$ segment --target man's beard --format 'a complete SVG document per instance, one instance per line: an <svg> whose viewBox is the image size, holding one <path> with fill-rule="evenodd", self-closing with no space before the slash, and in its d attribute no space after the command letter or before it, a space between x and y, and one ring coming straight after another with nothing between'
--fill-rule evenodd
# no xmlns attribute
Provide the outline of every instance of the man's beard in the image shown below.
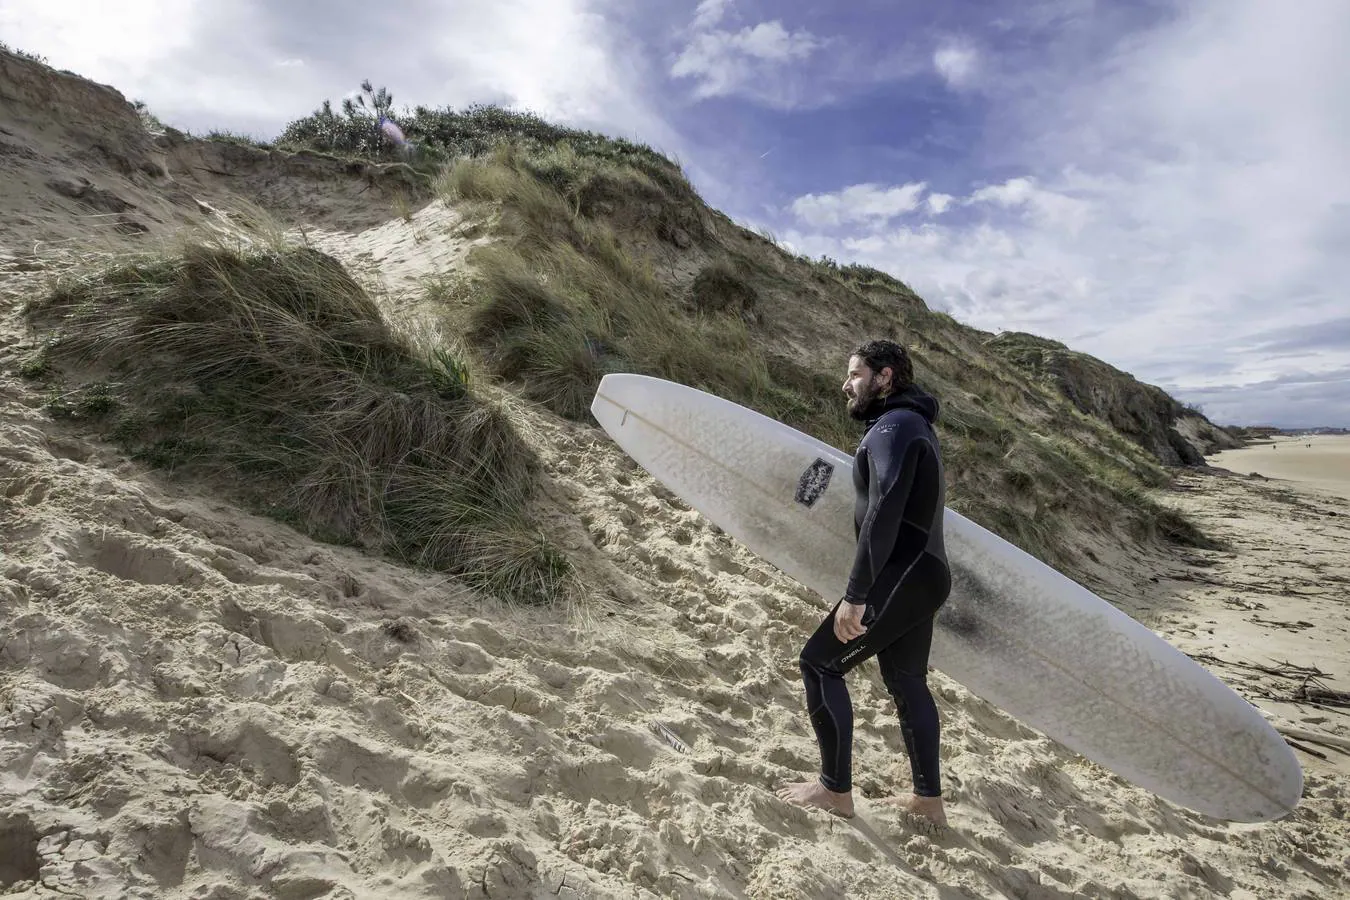
<svg viewBox="0 0 1350 900"><path fill-rule="evenodd" d="M859 421L863 421L867 419L874 403L880 395L880 391L875 376L855 397L848 399L847 410L850 417Z"/></svg>

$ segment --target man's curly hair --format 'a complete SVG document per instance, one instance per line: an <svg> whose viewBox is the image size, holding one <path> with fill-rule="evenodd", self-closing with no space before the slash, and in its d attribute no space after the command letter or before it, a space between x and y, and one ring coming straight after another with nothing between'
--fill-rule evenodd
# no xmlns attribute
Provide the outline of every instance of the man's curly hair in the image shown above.
<svg viewBox="0 0 1350 900"><path fill-rule="evenodd" d="M912 384L914 379L912 362L905 348L899 344L889 340L879 339L866 342L854 350L852 355L861 359L875 374L888 367L893 371L891 390L895 392L903 390Z"/></svg>

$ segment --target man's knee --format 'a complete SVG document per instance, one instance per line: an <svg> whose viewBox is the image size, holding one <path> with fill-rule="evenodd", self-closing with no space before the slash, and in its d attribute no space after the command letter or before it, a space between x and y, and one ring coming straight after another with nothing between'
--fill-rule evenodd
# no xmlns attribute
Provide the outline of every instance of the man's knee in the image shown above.
<svg viewBox="0 0 1350 900"><path fill-rule="evenodd" d="M824 658L820 655L813 652L809 644L801 653L799 657L799 665L804 679L819 679L823 677L842 676L842 672L838 667L836 659Z"/></svg>
<svg viewBox="0 0 1350 900"><path fill-rule="evenodd" d="M916 675L893 668L888 668L883 673L883 680L889 692L898 705L905 707L912 706L917 699L927 692L926 673Z"/></svg>

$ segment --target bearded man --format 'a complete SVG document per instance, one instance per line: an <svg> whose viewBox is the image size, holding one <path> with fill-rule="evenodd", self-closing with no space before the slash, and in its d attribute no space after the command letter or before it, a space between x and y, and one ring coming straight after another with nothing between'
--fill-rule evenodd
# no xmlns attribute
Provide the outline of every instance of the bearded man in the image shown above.
<svg viewBox="0 0 1350 900"><path fill-rule="evenodd" d="M843 387L849 415L867 426L854 460L856 554L845 593L802 650L800 660L808 712L820 749L821 773L817 780L783 785L777 795L799 805L819 806L847 818L854 814L851 779L853 710L844 675L867 659L877 656L883 679L896 704L913 780L912 794L882 800L940 824L946 824L940 785L938 713L926 680L934 619L952 589L943 538L945 479L938 437L933 426L939 411L938 401L913 383L913 366L905 348L891 341L875 340L862 345L851 354Z"/></svg>

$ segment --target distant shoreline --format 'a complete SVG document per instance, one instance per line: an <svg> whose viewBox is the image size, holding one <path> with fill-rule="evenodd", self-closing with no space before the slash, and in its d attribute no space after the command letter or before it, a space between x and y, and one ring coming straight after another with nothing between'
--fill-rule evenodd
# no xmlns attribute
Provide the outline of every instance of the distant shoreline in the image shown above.
<svg viewBox="0 0 1350 900"><path fill-rule="evenodd" d="M1332 494L1350 501L1350 434L1323 434L1289 435L1281 434L1252 440L1239 449L1221 451L1208 456L1205 461L1210 465L1226 469L1241 475L1256 473L1266 478L1288 482L1294 486Z"/></svg>
<svg viewBox="0 0 1350 900"><path fill-rule="evenodd" d="M1267 444L1273 441L1304 439L1310 437L1350 437L1350 429L1313 429L1301 431L1285 431L1251 430L1240 427L1230 427L1225 429L1230 434L1242 443L1243 447Z"/></svg>

